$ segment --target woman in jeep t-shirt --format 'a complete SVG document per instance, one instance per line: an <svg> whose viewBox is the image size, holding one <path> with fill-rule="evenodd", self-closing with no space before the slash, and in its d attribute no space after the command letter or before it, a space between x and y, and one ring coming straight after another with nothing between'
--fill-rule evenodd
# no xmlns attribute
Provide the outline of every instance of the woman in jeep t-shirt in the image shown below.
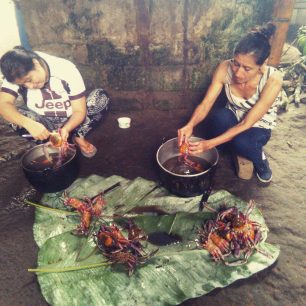
<svg viewBox="0 0 306 306"><path fill-rule="evenodd" d="M67 140L70 134L84 156L89 157L93 157L97 151L96 147L87 141L85 137L100 121L108 108L109 102L109 98L104 90L100 89L94 90L86 100L85 91L85 86L81 75L75 65L66 59L60 58L43 53L30 51L18 46L3 55L0 62L1 71L5 78L2 85L0 93L0 114L6 120L10 122L11 127L21 135L29 133L36 140L46 140L52 131L59 130L64 140ZM25 105L19 108L15 107L15 100L20 94L23 98Z"/></svg>

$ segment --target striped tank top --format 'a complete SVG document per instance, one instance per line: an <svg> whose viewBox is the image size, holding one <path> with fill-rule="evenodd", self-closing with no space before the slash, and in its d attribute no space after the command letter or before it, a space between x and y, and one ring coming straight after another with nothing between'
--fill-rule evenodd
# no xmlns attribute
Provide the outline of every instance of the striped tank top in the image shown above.
<svg viewBox="0 0 306 306"><path fill-rule="evenodd" d="M265 72L262 76L259 83L253 96L246 100L245 98L235 96L231 91L230 85L232 84L233 74L232 70L230 65L229 65L226 77L225 87L225 91L228 99L226 107L234 112L239 122L243 119L252 107L256 104L260 97L260 95L266 83L269 78L277 69L268 65ZM280 98L280 93L266 114L258 121L252 126L261 128L272 129L276 126L277 109L277 105Z"/></svg>

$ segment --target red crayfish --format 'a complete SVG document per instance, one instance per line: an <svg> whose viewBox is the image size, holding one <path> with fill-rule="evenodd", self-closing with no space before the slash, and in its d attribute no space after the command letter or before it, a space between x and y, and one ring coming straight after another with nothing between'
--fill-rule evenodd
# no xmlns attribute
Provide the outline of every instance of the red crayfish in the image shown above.
<svg viewBox="0 0 306 306"><path fill-rule="evenodd" d="M211 255L214 261L222 260L225 264L232 265L242 264L246 263L250 255L253 253L254 249L258 250L257 245L262 239L261 225L257 222L251 220L249 216L255 205L255 201L250 201L248 205L245 213L240 212L237 207L224 208L219 211L215 220L208 220L199 231L200 243ZM231 255L238 258L242 256L243 260L232 263L226 262L225 258Z"/></svg>
<svg viewBox="0 0 306 306"><path fill-rule="evenodd" d="M93 216L98 217L101 215L103 208L106 204L106 203L101 193L92 199L85 196L83 201L76 198L72 198L68 197L66 191L64 194L64 205L69 206L73 208L79 212L81 216L81 220L80 224L77 229L73 231L74 234L79 235L88 235L89 229L91 222Z"/></svg>
<svg viewBox="0 0 306 306"><path fill-rule="evenodd" d="M144 251L143 247L140 242L141 240L145 240L148 238L141 229L134 223L130 221L126 229L128 230L128 237L125 237L122 232L116 224L108 225L101 225L99 230L96 235L96 241L98 248L102 251L104 256L112 263L117 263L126 265L128 268L128 272L131 277L137 265L145 263L149 258L155 254L157 250L149 254Z"/></svg>

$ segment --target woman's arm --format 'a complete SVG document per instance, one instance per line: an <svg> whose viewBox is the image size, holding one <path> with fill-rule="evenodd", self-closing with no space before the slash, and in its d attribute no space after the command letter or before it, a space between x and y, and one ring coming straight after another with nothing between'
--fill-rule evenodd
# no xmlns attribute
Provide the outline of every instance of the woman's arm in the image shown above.
<svg viewBox="0 0 306 306"><path fill-rule="evenodd" d="M258 101L254 106L248 113L244 119L235 126L231 128L224 133L212 139L199 142L190 143L189 150L191 154L197 154L210 149L231 140L236 136L241 133L250 128L265 115L273 104L277 97L282 87L282 77L280 72L275 72L269 79L264 87L263 91L261 92L260 97Z"/></svg>
<svg viewBox="0 0 306 306"><path fill-rule="evenodd" d="M197 106L192 115L189 121L185 126L178 130L178 138L179 146L192 135L193 129L195 126L205 119L214 104L222 89L224 84L224 82L228 67L228 61L223 61L225 62L220 63L215 71L210 85L204 98L201 103Z"/></svg>
<svg viewBox="0 0 306 306"><path fill-rule="evenodd" d="M0 114L3 118L9 122L13 123L24 128L31 134L33 138L39 140L43 140L48 138L50 133L45 126L40 123L33 120L25 116L18 111L15 105L15 97L12 95L4 92L0 92Z"/></svg>
<svg viewBox="0 0 306 306"><path fill-rule="evenodd" d="M66 139L67 141L70 132L80 125L84 120L86 116L87 109L86 104L86 99L84 95L83 97L78 99L74 100L71 101L72 109L72 114L71 116L61 129L61 135L65 141Z"/></svg>

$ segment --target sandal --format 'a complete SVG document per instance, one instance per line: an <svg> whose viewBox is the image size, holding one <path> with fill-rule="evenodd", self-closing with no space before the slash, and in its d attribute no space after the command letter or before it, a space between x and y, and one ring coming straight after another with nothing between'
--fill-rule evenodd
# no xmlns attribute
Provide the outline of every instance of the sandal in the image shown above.
<svg viewBox="0 0 306 306"><path fill-rule="evenodd" d="M80 145L75 139L75 137L73 138L73 142L80 150L82 155L87 158L91 158L95 156L97 152L97 148L92 144L87 141L83 138L83 141L84 139L86 144L84 144Z"/></svg>

